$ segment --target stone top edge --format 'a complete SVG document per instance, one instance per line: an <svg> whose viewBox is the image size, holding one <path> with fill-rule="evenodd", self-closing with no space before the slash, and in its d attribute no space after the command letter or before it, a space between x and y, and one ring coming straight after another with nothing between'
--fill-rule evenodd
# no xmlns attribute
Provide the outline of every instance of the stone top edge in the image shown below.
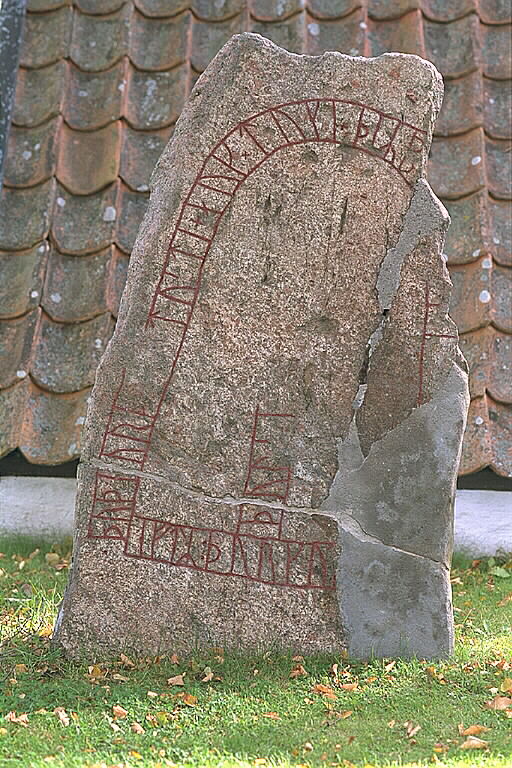
<svg viewBox="0 0 512 768"><path fill-rule="evenodd" d="M262 48L279 55L285 54L292 59L303 61L319 62L329 59L358 63L374 66L391 61L399 60L418 65L432 73L433 79L443 83L442 75L433 63L415 54L395 52L384 53L374 57L354 56L337 51L327 51L318 55L293 53L278 45L268 38L256 33L245 32L233 35L225 44L214 59L227 52L233 47Z"/></svg>

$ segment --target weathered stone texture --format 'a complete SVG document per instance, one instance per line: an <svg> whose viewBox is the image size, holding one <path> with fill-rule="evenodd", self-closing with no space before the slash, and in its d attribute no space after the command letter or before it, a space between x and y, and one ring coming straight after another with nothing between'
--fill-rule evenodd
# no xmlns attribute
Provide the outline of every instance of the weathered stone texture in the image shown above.
<svg viewBox="0 0 512 768"><path fill-rule="evenodd" d="M417 57L393 54L367 60L329 52L317 58L290 54L255 34L234 36L199 79L154 174L150 207L137 239L114 338L101 362L89 411L78 498L75 558L55 637L71 656L96 647L112 651L128 647L150 652L209 644L248 647L276 645L306 651L346 648L355 655L447 655L452 643L449 570L452 530L452 500L467 405L467 381L454 324L447 317L450 283L440 255L448 218L423 178L433 126L443 87L435 68Z"/></svg>

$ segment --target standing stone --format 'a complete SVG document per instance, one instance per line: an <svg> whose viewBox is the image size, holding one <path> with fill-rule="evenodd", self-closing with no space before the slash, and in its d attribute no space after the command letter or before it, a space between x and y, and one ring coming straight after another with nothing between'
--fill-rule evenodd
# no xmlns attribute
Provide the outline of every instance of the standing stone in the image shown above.
<svg viewBox="0 0 512 768"><path fill-rule="evenodd" d="M442 81L434 67L416 56L391 54L368 60L330 52L318 57L292 55L256 34L235 35L200 77L153 176L151 203L134 248L116 332L102 361L92 395L79 474L75 550L71 575L54 636L69 655L127 649L150 653L209 645L246 648L279 646L307 652L345 648L354 656L443 656L451 652L453 639L449 570L452 536L452 503L468 399L466 369L457 347L457 331L447 316L450 282L441 254L448 216L423 177L435 118L441 105Z"/></svg>

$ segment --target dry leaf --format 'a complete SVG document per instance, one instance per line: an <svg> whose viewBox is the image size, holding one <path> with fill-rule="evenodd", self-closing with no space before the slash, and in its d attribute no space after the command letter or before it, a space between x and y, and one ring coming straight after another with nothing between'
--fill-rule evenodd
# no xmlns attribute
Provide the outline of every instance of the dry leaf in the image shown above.
<svg viewBox="0 0 512 768"><path fill-rule="evenodd" d="M281 719L279 714L275 712L267 712L269 713L264 713L260 716L274 720L279 720Z"/></svg>
<svg viewBox="0 0 512 768"><path fill-rule="evenodd" d="M500 686L500 691L506 693L512 693L512 678L506 677ZM16 665L19 666L25 666L23 665Z"/></svg>
<svg viewBox="0 0 512 768"><path fill-rule="evenodd" d="M132 732L133 732L137 734L141 734L145 733L145 731L143 727L137 722L133 722L130 727Z"/></svg>
<svg viewBox="0 0 512 768"><path fill-rule="evenodd" d="M130 679L122 675L116 673L112 675L112 678L115 680L123 682L128 682L129 680Z"/></svg>
<svg viewBox="0 0 512 768"><path fill-rule="evenodd" d="M353 710L344 710L346 711L337 712L336 710L335 715L336 715L338 719L345 719L349 717L353 714Z"/></svg>
<svg viewBox="0 0 512 768"><path fill-rule="evenodd" d="M167 679L167 684L171 686L183 686L185 685L184 680L184 675L187 673L184 673Z"/></svg>
<svg viewBox="0 0 512 768"><path fill-rule="evenodd" d="M212 681L214 677L213 673L210 667L205 667L204 671L203 669L203 673L204 677L200 681L206 683Z"/></svg>
<svg viewBox="0 0 512 768"><path fill-rule="evenodd" d="M342 689L349 692L354 691L358 688L358 683L345 683L338 686Z"/></svg>
<svg viewBox="0 0 512 768"><path fill-rule="evenodd" d="M292 657L292 661L300 663L303 663L304 661L304 657L300 655L297 655Z"/></svg>
<svg viewBox="0 0 512 768"><path fill-rule="evenodd" d="M406 729L406 734L409 739L413 739L414 736L418 733L421 728L421 726L420 725L416 725L411 721L407 721L403 724Z"/></svg>
<svg viewBox="0 0 512 768"><path fill-rule="evenodd" d="M502 599L502 600L497 603L497 605L501 607L502 606L506 605L508 602L512 601L512 593L509 593L509 594Z"/></svg>
<svg viewBox="0 0 512 768"><path fill-rule="evenodd" d="M147 691L147 696L151 698L157 698L159 694L157 692L151 691Z"/></svg>
<svg viewBox="0 0 512 768"><path fill-rule="evenodd" d="M149 713L147 714L146 715L146 719L149 724L154 727L158 726L158 722L156 718L153 714Z"/></svg>
<svg viewBox="0 0 512 768"><path fill-rule="evenodd" d="M116 732L120 732L120 726L108 715L106 715L106 717L112 730Z"/></svg>
<svg viewBox="0 0 512 768"><path fill-rule="evenodd" d="M198 701L197 697L191 694L187 693L183 694L180 694L180 697L187 706L194 707L196 706Z"/></svg>
<svg viewBox="0 0 512 768"><path fill-rule="evenodd" d="M135 663L128 657L125 654L121 653L120 656L120 660L123 666L131 668L135 667Z"/></svg>
<svg viewBox="0 0 512 768"><path fill-rule="evenodd" d="M386 672L390 672L395 666L396 664L396 660L393 660L386 665L385 665L384 669Z"/></svg>
<svg viewBox="0 0 512 768"><path fill-rule="evenodd" d="M10 722L15 723L24 727L28 727L29 723L28 722L28 713L21 713L18 717L15 711L10 711L4 718Z"/></svg>
<svg viewBox="0 0 512 768"><path fill-rule="evenodd" d="M367 678L366 681L367 684L370 684L374 682L378 679L376 676L371 676Z"/></svg>
<svg viewBox="0 0 512 768"><path fill-rule="evenodd" d="M119 705L114 705L112 708L114 716L117 719L121 719L127 716L128 712L128 711L121 706Z"/></svg>
<svg viewBox="0 0 512 768"><path fill-rule="evenodd" d="M441 743L436 743L433 747L434 752L439 754L447 752L449 750L449 746L445 745Z"/></svg>
<svg viewBox="0 0 512 768"><path fill-rule="evenodd" d="M512 698L503 696L496 695L493 699L485 703L485 707L492 710L505 710L512 706Z"/></svg>
<svg viewBox="0 0 512 768"><path fill-rule="evenodd" d="M53 711L57 716L59 720L64 727L68 727L70 724L70 719L67 713L63 707L56 707Z"/></svg>
<svg viewBox="0 0 512 768"><path fill-rule="evenodd" d="M488 742L477 738L473 736L469 736L460 746L461 749L484 749L488 747Z"/></svg>
<svg viewBox="0 0 512 768"><path fill-rule="evenodd" d="M53 566L60 562L60 557L57 553L51 552L50 552L45 555L45 560L48 565Z"/></svg>
<svg viewBox="0 0 512 768"><path fill-rule="evenodd" d="M303 745L303 749L306 751L313 751L314 747L312 743L311 742L307 742Z"/></svg>
<svg viewBox="0 0 512 768"><path fill-rule="evenodd" d="M170 658L171 663L174 665L178 665L180 662L179 658L177 654L173 653Z"/></svg>
<svg viewBox="0 0 512 768"><path fill-rule="evenodd" d="M336 700L336 695L334 691L330 686L318 683L312 688L312 692L320 694L324 696L329 699Z"/></svg>
<svg viewBox="0 0 512 768"><path fill-rule="evenodd" d="M26 673L28 671L28 667L24 664L20 664L16 664L15 667L15 673L17 677L20 674Z"/></svg>
<svg viewBox="0 0 512 768"><path fill-rule="evenodd" d="M143 756L138 752L134 750L130 750L129 755L134 758L137 759L143 759Z"/></svg>
<svg viewBox="0 0 512 768"><path fill-rule="evenodd" d="M460 735L469 736L476 736L484 732L491 730L490 728L480 725L472 725L467 728L461 730L463 731L459 731Z"/></svg>
<svg viewBox="0 0 512 768"><path fill-rule="evenodd" d="M304 676L307 676L308 674L303 665L299 664L297 664L292 670L290 673L290 678L293 679Z"/></svg>

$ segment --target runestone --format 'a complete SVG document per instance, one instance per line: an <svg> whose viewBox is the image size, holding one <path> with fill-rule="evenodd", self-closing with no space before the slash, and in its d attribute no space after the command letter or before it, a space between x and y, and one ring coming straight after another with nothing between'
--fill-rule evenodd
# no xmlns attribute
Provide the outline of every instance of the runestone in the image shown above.
<svg viewBox="0 0 512 768"><path fill-rule="evenodd" d="M280 648L303 652L347 650L353 656L446 657L453 647L453 625L449 576L455 483L468 402L466 365L458 349L457 330L447 314L451 285L441 253L449 217L425 181L425 167L444 86L434 66L413 55L391 54L367 60L330 52L318 57L293 55L256 34L234 35L199 78L153 175L150 204L134 249L115 334L101 362L89 407L79 475L73 565L53 637L71 658L86 653L158 653L212 646L247 649Z"/></svg>

